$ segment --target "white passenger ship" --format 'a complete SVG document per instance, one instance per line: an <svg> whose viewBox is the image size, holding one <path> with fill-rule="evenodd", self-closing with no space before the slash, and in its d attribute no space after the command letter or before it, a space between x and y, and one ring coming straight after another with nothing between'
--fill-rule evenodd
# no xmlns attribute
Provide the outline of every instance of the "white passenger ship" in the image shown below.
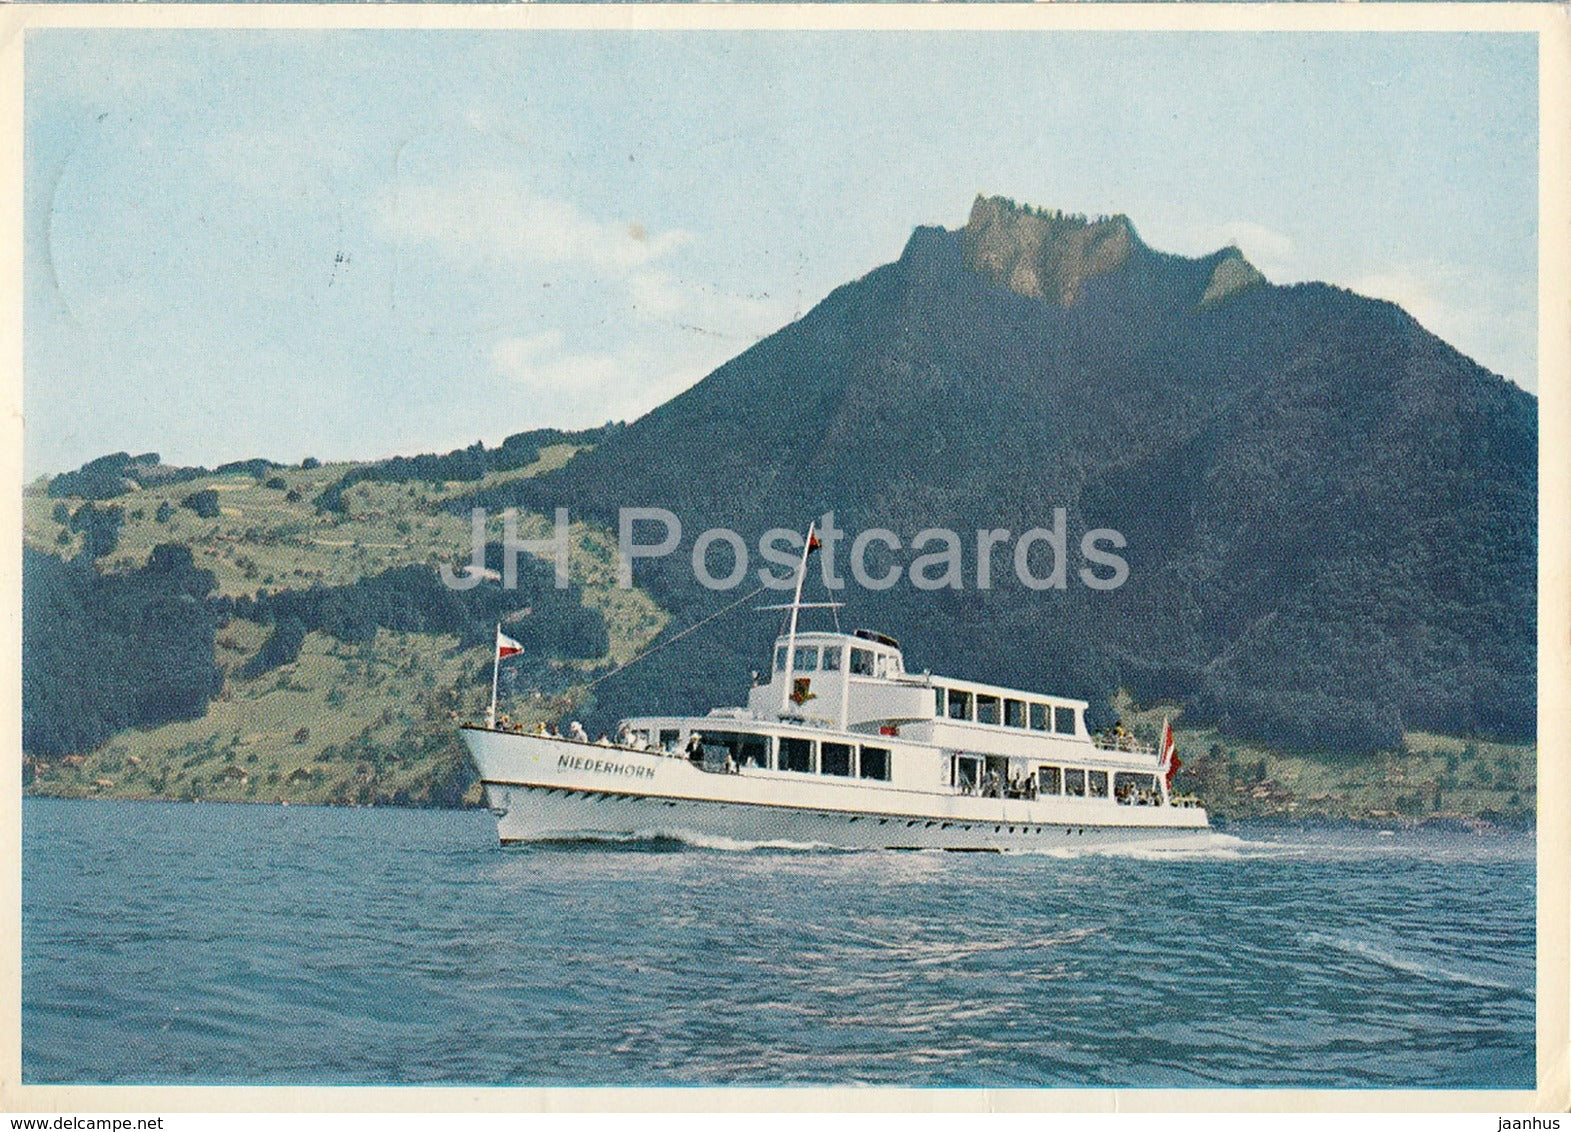
<svg viewBox="0 0 1571 1132"><path fill-rule="evenodd" d="M1162 749L1088 732L1083 701L908 671L897 642L877 632L797 632L808 550L804 550L790 613L790 629L777 640L768 680L755 679L746 707L716 709L703 716L638 717L622 721L615 739L599 743L496 725L494 704L486 725L462 729L505 845L524 841L667 836L699 840L899 849L1006 850L1191 839L1209 830L1206 811L1192 800L1171 795L1172 733L1164 727Z"/></svg>

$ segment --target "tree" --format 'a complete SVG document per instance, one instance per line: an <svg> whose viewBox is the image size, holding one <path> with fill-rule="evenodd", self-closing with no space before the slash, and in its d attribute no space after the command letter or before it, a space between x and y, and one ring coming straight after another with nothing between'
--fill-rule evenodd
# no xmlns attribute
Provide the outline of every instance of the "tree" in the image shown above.
<svg viewBox="0 0 1571 1132"><path fill-rule="evenodd" d="M207 519L217 518L220 512L218 491L210 488L194 492L187 496L181 501L181 505L195 512L199 517Z"/></svg>
<svg viewBox="0 0 1571 1132"><path fill-rule="evenodd" d="M112 505L103 507L90 503L77 509L70 519L69 530L84 534L83 554L91 561L112 553L117 546L124 515L120 506Z"/></svg>
<svg viewBox="0 0 1571 1132"><path fill-rule="evenodd" d="M23 550L23 751L45 755L87 752L124 727L149 726L200 716L223 682L214 655L218 615L208 599L216 583L211 571L195 569L189 548L165 544L155 547L146 566L121 574L99 575L85 555L69 563L28 547Z"/></svg>
<svg viewBox="0 0 1571 1132"><path fill-rule="evenodd" d="M306 626L298 617L286 615L276 623L264 646L242 667L241 674L248 678L254 678L283 665L292 663L297 659L307 632Z"/></svg>

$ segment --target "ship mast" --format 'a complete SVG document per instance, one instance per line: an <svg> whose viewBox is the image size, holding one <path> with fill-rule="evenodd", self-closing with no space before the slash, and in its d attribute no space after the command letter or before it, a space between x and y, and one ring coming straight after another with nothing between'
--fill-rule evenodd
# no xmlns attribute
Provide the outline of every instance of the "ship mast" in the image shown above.
<svg viewBox="0 0 1571 1132"><path fill-rule="evenodd" d="M795 646L799 615L802 604L801 597L807 571L808 561L815 535L816 521L809 524L797 573L794 595L790 608L787 650L780 709L780 715L786 715L794 676Z"/></svg>
<svg viewBox="0 0 1571 1132"><path fill-rule="evenodd" d="M758 607L762 611L790 610L786 646L787 652L784 669L779 714L784 719L790 712L789 704L793 686L796 639L800 610L821 608L838 610L843 603L831 601L821 602L805 602L801 600L807 571L808 559L816 544L816 522L810 523L797 571L794 593L792 602Z"/></svg>

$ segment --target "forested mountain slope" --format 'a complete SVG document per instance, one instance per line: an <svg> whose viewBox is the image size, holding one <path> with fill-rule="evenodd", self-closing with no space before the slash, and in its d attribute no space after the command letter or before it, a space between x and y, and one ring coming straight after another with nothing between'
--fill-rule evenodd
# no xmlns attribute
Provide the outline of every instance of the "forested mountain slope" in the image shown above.
<svg viewBox="0 0 1571 1132"><path fill-rule="evenodd" d="M849 591L849 617L901 637L913 664L1030 687L1066 689L1103 703L1116 687L1182 700L1193 719L1289 746L1359 750L1396 746L1405 727L1525 738L1534 732L1537 406L1533 397L1467 359L1394 305L1321 284L1271 286L1232 248L1195 260L1148 249L1123 216L1093 221L980 198L963 229L918 228L899 260L835 291L804 317L735 358L692 388L555 472L476 494L487 506L568 507L613 526L619 505L668 507L693 536L712 525L738 530L752 544L769 527L797 528L831 508L844 530L886 527L908 540L925 527L1026 529L1050 524L1054 507L1068 510L1071 553L1081 531L1112 527L1127 537L1128 581L1115 591L996 584L993 589ZM721 637L684 639L602 693L603 712L696 709L761 661L777 624L754 616ZM695 584L685 553L640 564L639 578L685 624L729 600Z"/></svg>

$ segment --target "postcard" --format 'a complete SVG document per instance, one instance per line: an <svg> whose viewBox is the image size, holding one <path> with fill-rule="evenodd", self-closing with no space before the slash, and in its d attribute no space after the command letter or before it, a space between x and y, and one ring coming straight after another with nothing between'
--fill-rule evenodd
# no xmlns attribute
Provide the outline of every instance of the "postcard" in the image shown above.
<svg viewBox="0 0 1571 1132"><path fill-rule="evenodd" d="M19 7L6 10L8 212L20 229L8 291L10 529L5 664L20 765L7 781L8 1010L0 1082L10 1111L363 1109L768 1107L1562 1109L1566 1106L1566 399L1568 375L1565 17L1555 6Z"/></svg>

